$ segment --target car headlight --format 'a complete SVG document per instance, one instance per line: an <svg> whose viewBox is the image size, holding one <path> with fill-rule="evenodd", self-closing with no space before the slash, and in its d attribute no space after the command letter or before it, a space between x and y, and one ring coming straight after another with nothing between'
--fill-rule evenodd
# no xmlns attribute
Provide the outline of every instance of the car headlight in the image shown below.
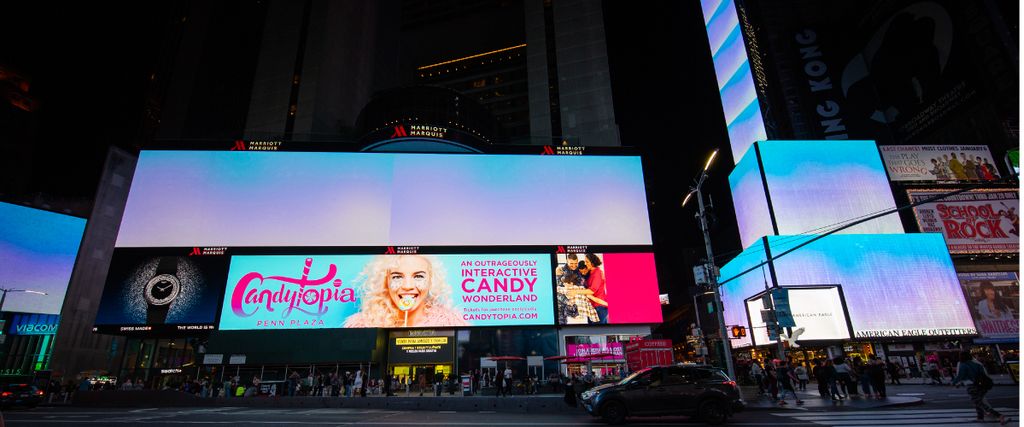
<svg viewBox="0 0 1024 427"><path fill-rule="evenodd" d="M596 392L588 390L589 391L585 391L581 394L581 398L584 400L590 400L596 393Z"/></svg>

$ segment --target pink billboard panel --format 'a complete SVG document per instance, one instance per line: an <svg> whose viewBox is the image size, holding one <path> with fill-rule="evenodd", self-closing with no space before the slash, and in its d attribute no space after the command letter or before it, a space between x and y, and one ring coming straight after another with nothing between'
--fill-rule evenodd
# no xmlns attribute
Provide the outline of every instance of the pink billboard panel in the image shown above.
<svg viewBox="0 0 1024 427"><path fill-rule="evenodd" d="M566 253L557 255L557 265L554 272L557 304L557 323L561 325L588 324L628 324L661 323L662 317L658 285L653 253Z"/></svg>

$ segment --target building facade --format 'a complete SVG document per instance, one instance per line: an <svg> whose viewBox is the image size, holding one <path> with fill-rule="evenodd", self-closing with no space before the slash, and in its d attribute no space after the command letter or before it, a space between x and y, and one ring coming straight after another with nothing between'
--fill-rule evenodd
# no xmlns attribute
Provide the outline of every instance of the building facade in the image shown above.
<svg viewBox="0 0 1024 427"><path fill-rule="evenodd" d="M953 352L971 349L997 370L1005 369L1004 361L1017 359L1019 334L1012 324L1020 311L1012 302L1018 294L1017 176L1001 161L1018 146L1015 38L998 5L945 2L845 3L827 6L810 2L796 2L780 6L762 1L702 1L735 166L730 178L744 252L722 268L738 276L725 285L727 321L751 329L749 337L732 339L743 357L762 359L776 350L776 339L766 335L759 307L743 303L768 287L843 286L846 323L836 335L795 353L799 360L841 355L861 356L878 355L916 370L925 358L955 359ZM802 251L836 257L845 250L839 241L861 239L869 246L941 233L943 243L933 255L936 263L899 276L909 278L922 273L927 277L888 285L867 283L898 254L882 254L855 272L838 265L825 276L795 275L782 259L762 264L764 275L755 268L774 253L785 252L793 260ZM853 300L869 295L894 309L928 288L931 300L948 300L947 308L917 317L923 319L941 312L945 317L930 328L909 320L892 318L887 325L866 325ZM901 297L882 297L894 287L905 289ZM810 198L830 193L828 204ZM837 231L812 244L812 236ZM804 331L808 340L817 325ZM807 249L792 248L807 240Z"/></svg>

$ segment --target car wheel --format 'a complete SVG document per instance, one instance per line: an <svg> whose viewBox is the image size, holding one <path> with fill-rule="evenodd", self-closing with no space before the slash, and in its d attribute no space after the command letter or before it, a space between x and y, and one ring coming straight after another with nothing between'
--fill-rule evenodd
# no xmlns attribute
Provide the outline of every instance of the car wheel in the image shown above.
<svg viewBox="0 0 1024 427"><path fill-rule="evenodd" d="M725 407L722 402L715 400L709 400L704 402L699 406L698 415L701 420L711 425L719 425L725 422L728 418L728 414Z"/></svg>
<svg viewBox="0 0 1024 427"><path fill-rule="evenodd" d="M611 401L602 406L602 416L604 421L610 424L621 424L625 422L626 416L626 409L623 403L616 401Z"/></svg>

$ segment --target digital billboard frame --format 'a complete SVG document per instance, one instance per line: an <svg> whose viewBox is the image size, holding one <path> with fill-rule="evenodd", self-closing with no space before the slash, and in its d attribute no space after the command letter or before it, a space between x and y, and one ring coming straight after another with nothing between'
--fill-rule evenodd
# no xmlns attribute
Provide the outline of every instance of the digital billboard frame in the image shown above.
<svg viewBox="0 0 1024 427"><path fill-rule="evenodd" d="M117 246L114 251L114 264L128 252L141 251L151 254L155 258L171 256L192 258L201 257L216 259L220 266L217 273L225 276L219 293L214 300L219 301L210 322L203 313L203 321L171 323L169 315L166 324L158 325L141 322L120 322L102 319L104 310L118 310L117 304L112 305L107 297L102 304L93 332L130 335L158 335L194 333L218 329L225 320L223 313L226 308L221 302L227 300L225 292L231 287L225 274L235 257L280 256L320 257L341 256L371 256L412 254L430 256L457 256L523 254L550 259L551 270L556 264L557 254L567 248L574 251L648 255L653 259L653 246L649 240L636 244L582 245L557 242L540 245L422 245L416 246L392 244L382 245L294 246L258 246L211 245L197 240L192 247L176 246ZM205 142L189 147L189 151L233 151L237 150L254 151L318 152L359 152L354 146L265 141L233 142ZM522 155L577 158L581 156L609 157L624 156L639 158L639 153L630 148L612 147L498 146L487 155ZM635 191L640 191L645 205L635 207L643 210L646 235L651 236L650 212L647 208L647 189L643 187L642 166L638 166L641 179ZM658 321L661 313L658 297L657 273L652 260L650 276L653 280L652 305L658 308ZM483 327L554 326L558 323L552 319L541 324L521 325L468 325L463 327ZM552 318L558 306L553 297L550 303L544 303L542 319ZM183 151L171 144L152 147L143 152ZM477 153L422 153L444 156L477 156ZM108 278L107 287L118 287L113 278ZM658 322L632 322L614 322L613 324L637 324ZM539 275L545 278L551 278L550 270ZM425 325L422 327L447 327L444 325ZM229 328L233 330L256 330L241 328ZM549 289L554 294L553 285Z"/></svg>
<svg viewBox="0 0 1024 427"><path fill-rule="evenodd" d="M842 337L819 339L806 338L798 340L801 342L808 342L812 343L849 340L854 336L854 332L842 286L837 284L824 284L822 285L781 285L780 288L784 288L790 291L790 298L791 304L793 304L795 291L798 293L805 290L827 290L831 289L836 291L839 304L842 311L842 319L844 320L847 337ZM747 327L748 333L754 346L777 344L777 341L772 340L762 343L758 341L759 334L754 330L759 327L756 326L749 307L750 302L759 300L766 295L770 294L771 290L766 290L745 299L747 306ZM787 329L794 329L803 326L797 321L797 327ZM794 308L793 314L795 317L797 313Z"/></svg>
<svg viewBox="0 0 1024 427"><path fill-rule="evenodd" d="M62 310L88 224L87 218L19 204L0 201L0 218L3 222L0 232L0 274L0 283L34 292L8 292L4 301L4 310L10 312L60 315Z"/></svg>

